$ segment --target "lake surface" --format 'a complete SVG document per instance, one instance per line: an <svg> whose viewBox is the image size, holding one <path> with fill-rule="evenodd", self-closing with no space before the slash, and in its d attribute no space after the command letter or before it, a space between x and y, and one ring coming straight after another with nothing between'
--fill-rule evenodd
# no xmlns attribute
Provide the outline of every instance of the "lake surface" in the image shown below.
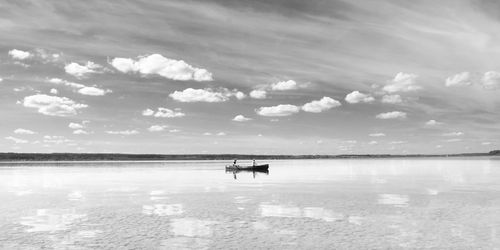
<svg viewBox="0 0 500 250"><path fill-rule="evenodd" d="M223 166L229 162L206 161L188 162L165 162L49 163L0 163L0 249L211 249L253 249L257 248L278 249L411 249L419 248L444 249L499 249L500 243L500 160L484 158L452 159L427 159L321 160L294 160L270 161L270 173L226 173Z"/></svg>

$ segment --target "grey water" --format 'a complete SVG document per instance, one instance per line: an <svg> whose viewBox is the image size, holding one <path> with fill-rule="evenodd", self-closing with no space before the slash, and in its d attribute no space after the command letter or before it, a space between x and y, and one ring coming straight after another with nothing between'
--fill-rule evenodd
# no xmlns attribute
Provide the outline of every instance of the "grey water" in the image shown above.
<svg viewBox="0 0 500 250"><path fill-rule="evenodd" d="M426 159L289 160L267 161L270 165L269 173L225 172L223 161L169 162L86 162L50 163L0 163L0 249L240 249L411 249L420 248L443 249L497 249L500 245L500 161L492 158L455 159L433 158Z"/></svg>

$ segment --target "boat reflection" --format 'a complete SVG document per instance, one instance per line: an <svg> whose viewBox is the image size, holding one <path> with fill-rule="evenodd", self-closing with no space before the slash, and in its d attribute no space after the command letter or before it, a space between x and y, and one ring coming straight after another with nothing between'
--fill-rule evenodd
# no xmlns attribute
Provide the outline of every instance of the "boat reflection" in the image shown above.
<svg viewBox="0 0 500 250"><path fill-rule="evenodd" d="M237 174L246 173L252 173L255 180L256 176L256 175L260 174L264 174L269 175L269 170L257 170L259 169L251 170L242 170L244 169L237 170L233 170L227 169L225 170L226 174L228 173L232 173L235 180L237 179Z"/></svg>

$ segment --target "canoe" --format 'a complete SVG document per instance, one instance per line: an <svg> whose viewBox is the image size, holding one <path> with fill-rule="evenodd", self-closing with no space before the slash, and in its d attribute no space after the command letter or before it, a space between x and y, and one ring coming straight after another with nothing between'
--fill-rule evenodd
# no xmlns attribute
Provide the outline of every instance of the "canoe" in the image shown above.
<svg viewBox="0 0 500 250"><path fill-rule="evenodd" d="M239 170L256 171L264 171L268 170L269 166L269 164L261 164L263 165L258 165L252 166L254 165L249 166L237 165L226 165L226 170Z"/></svg>

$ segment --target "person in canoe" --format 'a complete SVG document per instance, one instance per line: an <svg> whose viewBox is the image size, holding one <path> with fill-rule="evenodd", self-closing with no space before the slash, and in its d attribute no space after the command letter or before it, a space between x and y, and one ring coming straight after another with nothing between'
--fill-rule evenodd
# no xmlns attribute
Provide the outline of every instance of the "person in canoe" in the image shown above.
<svg viewBox="0 0 500 250"><path fill-rule="evenodd" d="M255 159L253 159L253 165L255 168L256 163Z"/></svg>
<svg viewBox="0 0 500 250"><path fill-rule="evenodd" d="M233 165L236 165L237 161L237 159L234 159Z"/></svg>

